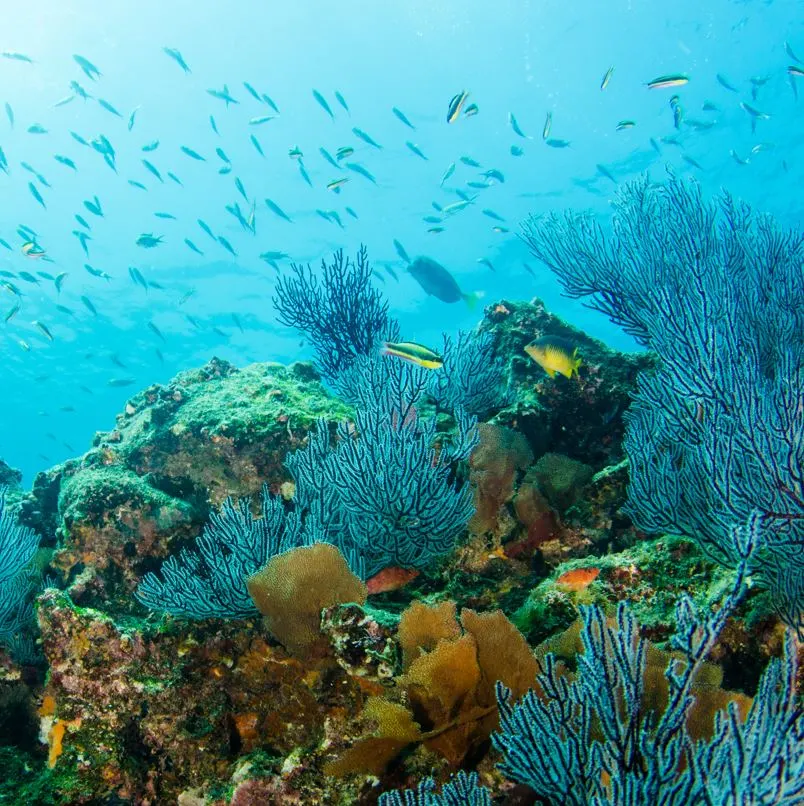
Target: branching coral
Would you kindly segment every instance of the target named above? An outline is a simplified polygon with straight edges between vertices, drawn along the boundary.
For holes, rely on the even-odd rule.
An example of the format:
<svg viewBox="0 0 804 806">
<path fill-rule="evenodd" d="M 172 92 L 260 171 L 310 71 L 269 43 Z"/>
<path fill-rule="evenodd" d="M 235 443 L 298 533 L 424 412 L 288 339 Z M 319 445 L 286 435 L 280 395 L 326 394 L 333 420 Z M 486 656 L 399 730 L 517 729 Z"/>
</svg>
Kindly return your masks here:
<svg viewBox="0 0 804 806">
<path fill-rule="evenodd" d="M 501 769 L 511 779 L 527 784 L 549 803 L 576 806 L 639 806 L 647 803 L 674 806 L 696 803 L 724 806 L 739 803 L 800 803 L 804 793 L 804 716 L 795 692 L 796 662 L 790 635 L 784 663 L 774 660 L 764 675 L 759 692 L 744 722 L 734 702 L 717 715 L 712 740 L 695 740 L 690 733 L 687 719 L 694 702 L 693 686 L 710 651 L 744 589 L 757 528 L 740 541 L 743 551 L 734 586 L 718 611 L 702 622 L 686 595 L 678 602 L 675 646 L 683 658 L 671 660 L 665 672 L 669 687 L 668 701 L 659 719 L 644 707 L 648 647 L 626 605 L 621 603 L 613 626 L 598 607 L 583 608 L 583 648 L 575 679 L 563 671 L 553 654 L 547 654 L 537 679 L 538 693 L 530 691 L 517 703 L 504 685 L 498 686 L 501 729 L 492 739 L 504 756 Z"/>
<path fill-rule="evenodd" d="M 477 773 L 468 773 L 461 771 L 446 784 L 442 788 L 440 793 L 436 793 L 436 785 L 434 779 L 427 778 L 420 782 L 416 790 L 408 790 L 386 793 L 380 796 L 379 806 L 492 806 L 490 791 L 480 785 Z"/>
<path fill-rule="evenodd" d="M 532 252 L 552 268 L 570 296 L 584 298 L 660 356 L 657 371 L 643 374 L 627 422 L 624 446 L 630 460 L 629 510 L 640 529 L 689 535 L 718 562 L 735 566 L 740 552 L 731 538 L 734 528 L 745 524 L 757 510 L 765 547 L 756 569 L 770 586 L 783 619 L 804 629 L 804 306 L 804 235 L 782 231 L 771 218 L 757 215 L 725 194 L 715 203 L 704 203 L 698 185 L 673 178 L 662 186 L 646 179 L 624 185 L 616 202 L 610 237 L 593 218 L 573 213 L 530 219 L 524 233 Z"/>
<path fill-rule="evenodd" d="M 399 332 L 397 324 L 388 316 L 388 304 L 371 284 L 372 271 L 365 247 L 361 247 L 354 262 L 345 257 L 342 250 L 336 252 L 331 263 L 322 260 L 322 276 L 319 280 L 309 266 L 293 265 L 294 276 L 279 278 L 274 299 L 280 323 L 303 332 L 315 349 L 319 367 L 326 378 L 333 381 L 357 356 L 370 354 L 382 339 L 397 340 Z"/>
</svg>

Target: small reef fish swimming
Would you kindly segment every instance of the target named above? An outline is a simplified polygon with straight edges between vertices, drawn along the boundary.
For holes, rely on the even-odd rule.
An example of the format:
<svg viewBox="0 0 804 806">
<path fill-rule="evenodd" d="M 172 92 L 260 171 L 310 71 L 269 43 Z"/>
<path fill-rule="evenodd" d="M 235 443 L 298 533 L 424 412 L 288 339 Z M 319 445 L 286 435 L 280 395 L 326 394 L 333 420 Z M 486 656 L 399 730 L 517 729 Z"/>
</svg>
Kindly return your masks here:
<svg viewBox="0 0 804 806">
<path fill-rule="evenodd" d="M 612 66 L 607 69 L 603 77 L 600 84 L 600 90 L 602 91 L 606 89 L 610 82 L 615 68 Z"/>
<path fill-rule="evenodd" d="M 155 236 L 151 233 L 143 233 L 135 241 L 136 245 L 145 248 L 153 248 L 163 243 L 163 236 Z"/>
<path fill-rule="evenodd" d="M 385 342 L 380 353 L 386 356 L 394 356 L 410 362 L 427 369 L 440 369 L 443 365 L 443 359 L 436 353 L 425 346 L 410 342 Z"/>
<path fill-rule="evenodd" d="M 451 99 L 449 103 L 446 119 L 449 124 L 455 123 L 459 118 L 470 93 L 466 90 L 462 90 Z"/>
<path fill-rule="evenodd" d="M 679 73 L 660 76 L 646 83 L 646 86 L 650 89 L 658 89 L 678 87 L 686 85 L 689 81 L 689 77 L 685 74 L 681 74 Z"/>
<path fill-rule="evenodd" d="M 443 302 L 450 304 L 464 300 L 471 309 L 482 296 L 481 292 L 464 293 L 453 276 L 445 267 L 428 257 L 417 257 L 406 269 L 428 295 L 433 296 Z"/>
<path fill-rule="evenodd" d="M 544 336 L 526 345 L 525 352 L 552 378 L 558 373 L 568 378 L 578 374 L 578 369 L 581 364 L 581 358 L 577 357 L 578 348 L 570 341 L 561 337 L 549 336 Z"/>
</svg>

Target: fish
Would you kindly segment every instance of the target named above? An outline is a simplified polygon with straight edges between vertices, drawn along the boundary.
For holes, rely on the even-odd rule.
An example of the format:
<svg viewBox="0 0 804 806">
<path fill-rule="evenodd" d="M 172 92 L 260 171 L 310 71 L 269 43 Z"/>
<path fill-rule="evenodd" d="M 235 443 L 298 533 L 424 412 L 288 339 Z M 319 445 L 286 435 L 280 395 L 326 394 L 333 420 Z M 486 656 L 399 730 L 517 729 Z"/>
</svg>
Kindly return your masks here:
<svg viewBox="0 0 804 806">
<path fill-rule="evenodd" d="M 472 103 L 465 107 L 464 112 L 464 117 L 473 117 L 479 113 L 479 108 L 476 103 Z"/>
<path fill-rule="evenodd" d="M 179 50 L 175 48 L 163 47 L 163 52 L 173 60 L 183 70 L 185 74 L 192 72 Z"/>
<path fill-rule="evenodd" d="M 136 239 L 135 244 L 143 248 L 154 248 L 163 243 L 163 236 L 156 236 L 151 233 L 143 233 Z"/>
<path fill-rule="evenodd" d="M 734 149 L 730 149 L 729 154 L 737 164 L 744 166 L 748 165 L 751 161 L 748 159 L 741 158 Z"/>
<path fill-rule="evenodd" d="M 154 151 L 158 148 L 160 144 L 160 140 L 155 140 L 141 147 L 141 151 L 146 152 L 150 152 Z"/>
<path fill-rule="evenodd" d="M 403 245 L 397 239 L 393 239 L 393 243 L 395 250 L 399 256 L 406 264 L 410 264 L 412 262 L 410 258 Z"/>
<path fill-rule="evenodd" d="M 756 119 L 766 120 L 770 119 L 770 115 L 761 111 L 750 105 L 745 102 L 741 102 L 740 107 L 753 118 Z"/>
<path fill-rule="evenodd" d="M 455 123 L 458 119 L 469 96 L 469 91 L 463 90 L 454 96 L 453 96 L 449 103 L 446 119 L 449 124 Z"/>
<path fill-rule="evenodd" d="M 442 208 L 442 213 L 449 216 L 454 214 L 464 209 L 468 206 L 474 203 L 474 197 L 471 198 L 463 199 L 457 202 L 454 202 Z"/>
<path fill-rule="evenodd" d="M 288 156 L 292 159 L 300 160 L 304 157 L 302 150 L 297 146 L 293 146 L 295 147 L 290 148 L 288 152 Z"/>
<path fill-rule="evenodd" d="M 313 187 L 312 182 L 304 166 L 303 162 L 299 161 L 298 165 L 300 174 L 305 182 L 311 187 Z"/>
<path fill-rule="evenodd" d="M 157 326 L 153 321 L 149 321 L 147 324 L 148 327 L 161 341 L 166 342 L 166 340 L 164 336 Z"/>
<path fill-rule="evenodd" d="M 21 249 L 22 254 L 31 258 L 40 258 L 46 255 L 46 251 L 34 241 L 27 241 L 22 244 Z"/>
<path fill-rule="evenodd" d="M 248 124 L 254 126 L 261 125 L 274 119 L 275 119 L 275 115 L 264 115 L 249 119 Z"/>
<path fill-rule="evenodd" d="M 64 282 L 68 276 L 68 272 L 62 272 L 54 278 L 54 285 L 59 295 L 63 286 Z"/>
<path fill-rule="evenodd" d="M 90 146 L 90 143 L 84 138 L 80 135 L 75 132 L 71 131 L 70 130 L 70 134 L 73 139 L 80 144 L 86 146 Z"/>
<path fill-rule="evenodd" d="M 216 135 L 220 136 L 219 133 L 215 119 L 213 115 L 210 115 L 209 118 L 210 125 L 213 131 Z"/>
<path fill-rule="evenodd" d="M 422 159 L 426 161 L 428 160 L 427 156 L 420 150 L 418 146 L 410 141 L 406 141 L 406 145 L 409 150 L 413 153 L 418 156 Z"/>
<path fill-rule="evenodd" d="M 548 138 L 545 142 L 549 147 L 563 149 L 571 146 L 571 142 L 566 140 L 553 138 Z"/>
<path fill-rule="evenodd" d="M 520 147 L 516 145 L 510 145 L 510 152 L 511 156 L 516 157 L 520 157 L 524 155 L 524 150 Z"/>
<path fill-rule="evenodd" d="M 717 81 L 726 89 L 735 93 L 739 92 L 738 88 L 733 85 L 723 74 L 717 72 L 716 77 Z"/>
<path fill-rule="evenodd" d="M 84 306 L 95 316 L 99 316 L 96 308 L 89 298 L 85 296 L 81 296 L 80 299 Z"/>
<path fill-rule="evenodd" d="M 790 58 L 795 62 L 800 63 L 804 63 L 793 51 L 791 46 L 789 42 L 785 41 L 784 46 L 785 51 Z"/>
<path fill-rule="evenodd" d="M 270 95 L 263 93 L 261 97 L 267 104 L 271 107 L 278 116 L 279 113 L 279 108 L 274 102 Z"/>
<path fill-rule="evenodd" d="M 176 220 L 176 216 L 170 213 L 158 211 L 154 213 L 155 217 L 165 220 Z"/>
<path fill-rule="evenodd" d="M 68 104 L 75 100 L 76 96 L 73 94 L 66 96 L 61 99 L 53 104 L 53 108 L 59 108 Z"/>
<path fill-rule="evenodd" d="M 77 170 L 75 162 L 71 159 L 65 156 L 60 155 L 56 154 L 58 155 L 54 155 L 54 159 L 58 162 L 70 168 L 75 171 Z"/>
<path fill-rule="evenodd" d="M 425 223 L 434 224 L 438 224 L 442 223 L 443 219 L 439 216 L 428 215 L 422 218 Z"/>
<path fill-rule="evenodd" d="M 514 133 L 523 138 L 530 139 L 522 130 L 516 118 L 513 113 L 509 112 L 509 123 Z"/>
<path fill-rule="evenodd" d="M 273 261 L 285 259 L 291 257 L 288 253 L 281 251 L 268 251 L 260 254 L 259 257 L 264 260 L 269 261 Z"/>
<path fill-rule="evenodd" d="M 616 127 L 616 131 L 623 131 L 632 128 L 636 127 L 636 122 L 629 119 L 618 121 Z"/>
<path fill-rule="evenodd" d="M 600 90 L 602 91 L 606 89 L 610 82 L 614 71 L 614 66 L 610 66 L 606 71 L 603 76 L 600 83 Z"/>
<path fill-rule="evenodd" d="M 327 101 L 319 91 L 313 88 L 312 94 L 317 103 L 319 104 L 330 117 L 334 121 L 335 116 Z"/>
<path fill-rule="evenodd" d="M 410 121 L 404 113 L 398 108 L 394 106 L 392 108 L 392 112 L 402 123 L 414 131 L 416 127 L 410 122 Z"/>
<path fill-rule="evenodd" d="M 102 270 L 96 269 L 88 264 L 84 264 L 84 268 L 90 275 L 98 278 L 107 280 L 108 281 L 112 279 L 111 276 Z"/>
<path fill-rule="evenodd" d="M 496 269 L 493 264 L 489 259 L 483 258 L 479 258 L 481 259 L 477 259 L 477 262 L 485 266 L 491 270 L 491 271 L 496 273 Z"/>
<path fill-rule="evenodd" d="M 269 210 L 279 217 L 290 223 L 293 223 L 292 219 L 287 214 L 280 206 L 270 199 L 266 197 L 265 203 Z"/>
<path fill-rule="evenodd" d="M 320 146 L 319 152 L 328 163 L 335 168 L 339 169 L 340 167 L 336 161 L 328 151 L 324 148 Z"/>
<path fill-rule="evenodd" d="M 217 240 L 233 257 L 237 257 L 237 253 L 232 246 L 228 240 L 223 236 L 218 236 Z"/>
<path fill-rule="evenodd" d="M 234 98 L 229 92 L 228 85 L 224 85 L 222 90 L 208 89 L 206 90 L 208 94 L 217 99 L 222 100 L 225 102 L 227 109 L 230 104 L 239 104 L 239 101 Z"/>
<path fill-rule="evenodd" d="M 326 185 L 326 189 L 337 193 L 340 192 L 341 187 L 349 181 L 349 177 L 343 177 L 333 180 Z"/>
<path fill-rule="evenodd" d="M 610 170 L 605 166 L 601 164 L 597 164 L 596 167 L 597 171 L 603 176 L 607 178 L 614 183 L 617 184 L 617 180 Z"/>
<path fill-rule="evenodd" d="M 93 95 L 92 97 L 77 81 L 73 80 L 69 83 L 69 87 L 73 92 L 76 96 L 81 98 L 85 101 L 92 99 Z"/>
<path fill-rule="evenodd" d="M 346 213 L 356 220 L 359 218 L 357 214 L 352 208 L 347 206 L 345 209 Z"/>
<path fill-rule="evenodd" d="M 200 255 L 204 255 L 203 251 L 198 248 L 190 239 L 185 238 L 184 243 L 194 252 Z"/>
<path fill-rule="evenodd" d="M 443 302 L 450 304 L 464 300 L 471 309 L 482 296 L 479 292 L 463 293 L 453 276 L 445 267 L 428 257 L 417 257 L 413 262 L 409 261 L 408 270 L 411 275 L 427 294 Z"/>
<path fill-rule="evenodd" d="M 157 168 L 149 161 L 145 159 L 142 159 L 142 163 L 147 170 L 154 176 L 158 179 L 160 183 L 163 183 L 164 181 L 161 174 Z"/>
<path fill-rule="evenodd" d="M 468 156 L 462 156 L 459 158 L 461 163 L 470 167 L 479 168 L 481 167 L 480 163 Z"/>
<path fill-rule="evenodd" d="M 83 203 L 85 208 L 90 212 L 99 217 L 103 217 L 104 215 L 100 202 L 97 196 L 94 196 L 92 201 L 85 200 Z"/>
<path fill-rule="evenodd" d="M 250 137 L 250 140 L 255 149 L 261 157 L 264 157 L 264 153 L 262 148 L 256 136 L 252 134 Z"/>
<path fill-rule="evenodd" d="M 33 64 L 34 60 L 26 54 L 20 52 L 12 51 L 3 51 L 1 55 L 5 58 L 9 60 Z"/>
<path fill-rule="evenodd" d="M 174 182 L 180 186 L 183 186 L 181 180 L 173 173 L 169 171 L 168 170 L 167 175 L 173 182 Z"/>
<path fill-rule="evenodd" d="M 249 82 L 243 81 L 243 85 L 247 92 L 256 100 L 261 103 L 264 101 L 257 91 Z"/>
<path fill-rule="evenodd" d="M 12 106 L 7 102 L 4 105 L 5 112 L 9 123 L 10 129 L 14 129 L 15 117 Z"/>
<path fill-rule="evenodd" d="M 454 174 L 456 167 L 456 163 L 452 162 L 448 167 L 442 176 L 439 184 L 443 187 L 444 183 Z"/>
<path fill-rule="evenodd" d="M 494 220 L 503 222 L 505 219 L 493 210 L 487 208 L 482 210 L 481 213 Z"/>
<path fill-rule="evenodd" d="M 483 172 L 483 176 L 488 180 L 493 180 L 498 182 L 502 184 L 505 183 L 505 178 L 501 171 L 494 169 L 489 169 Z"/>
<path fill-rule="evenodd" d="M 357 163 L 348 162 L 343 165 L 348 169 L 359 174 L 370 181 L 374 184 L 377 185 L 376 179 L 365 167 Z"/>
<path fill-rule="evenodd" d="M 215 150 L 216 155 L 224 162 L 231 165 L 231 161 L 228 156 L 222 148 L 218 147 Z"/>
<path fill-rule="evenodd" d="M 335 97 L 338 102 L 346 112 L 350 115 L 349 107 L 344 97 L 337 89 L 334 93 Z"/>
<path fill-rule="evenodd" d="M 113 378 L 108 381 L 108 386 L 115 388 L 120 388 L 129 386 L 135 383 L 136 381 L 134 378 L 127 377 L 123 378 Z"/>
<path fill-rule="evenodd" d="M 197 161 L 205 161 L 207 159 L 194 150 L 186 146 L 183 145 L 179 147 L 181 151 L 188 156 Z"/>
<path fill-rule="evenodd" d="M 72 233 L 79 241 L 81 245 L 82 249 L 88 258 L 89 252 L 87 244 L 88 241 L 92 240 L 90 235 L 81 231 L 73 230 Z"/>
<path fill-rule="evenodd" d="M 39 280 L 35 276 L 30 273 L 26 271 L 19 271 L 18 274 L 19 278 L 29 283 L 39 285 Z"/>
<path fill-rule="evenodd" d="M 572 592 L 580 592 L 589 586 L 600 575 L 600 569 L 595 567 L 578 568 L 567 571 L 561 574 L 555 581 L 555 583 Z"/>
<path fill-rule="evenodd" d="M 545 120 L 542 132 L 542 139 L 547 140 L 549 136 L 552 125 L 552 112 L 547 111 Z"/>
<path fill-rule="evenodd" d="M 804 67 L 800 67 L 797 65 L 790 65 L 787 69 L 788 75 L 792 77 L 804 77 Z"/>
<path fill-rule="evenodd" d="M 441 226 L 434 226 L 427 229 L 427 232 L 431 234 L 437 234 L 441 233 L 445 231 L 445 227 Z"/>
<path fill-rule="evenodd" d="M 354 153 L 354 148 L 349 146 L 345 146 L 337 149 L 336 154 L 336 160 L 340 161 L 349 157 Z"/>
<path fill-rule="evenodd" d="M 148 284 L 141 272 L 135 267 L 129 267 L 128 271 L 132 281 L 136 285 L 140 285 L 147 293 L 148 289 Z"/>
<path fill-rule="evenodd" d="M 20 310 L 20 304 L 16 303 L 7 311 L 4 317 L 4 323 L 7 324 L 13 319 Z"/>
<path fill-rule="evenodd" d="M 510 232 L 511 231 L 507 228 L 502 226 L 497 225 L 492 227 L 492 231 L 499 234 L 505 234 Z"/>
<path fill-rule="evenodd" d="M 686 74 L 678 73 L 659 76 L 646 83 L 647 89 L 657 89 L 672 88 L 686 85 L 690 79 Z"/>
<path fill-rule="evenodd" d="M 200 228 L 211 238 L 217 242 L 217 238 L 214 234 L 209 226 L 201 219 L 197 219 L 197 222 Z"/>
<path fill-rule="evenodd" d="M 28 127 L 27 132 L 30 134 L 47 134 L 48 130 L 40 124 L 36 123 Z"/>
<path fill-rule="evenodd" d="M 690 165 L 699 170 L 704 170 L 703 166 L 700 163 L 690 156 L 686 154 L 682 154 L 682 159 Z"/>
<path fill-rule="evenodd" d="M 381 355 L 397 357 L 417 365 L 426 369 L 440 369 L 443 365 L 443 358 L 432 350 L 422 345 L 411 342 L 385 342 L 381 349 Z"/>
<path fill-rule="evenodd" d="M 372 138 L 364 131 L 354 126 L 352 129 L 353 134 L 364 142 L 373 147 L 379 149 L 384 148 Z"/>
<path fill-rule="evenodd" d="M 33 183 L 34 182 L 29 182 L 28 187 L 31 194 L 38 203 L 45 209 L 47 209 L 45 202 L 43 198 L 37 188 Z"/>
<path fill-rule="evenodd" d="M 107 111 L 116 116 L 122 118 L 122 114 L 109 102 L 98 97 L 97 101 L 100 106 Z"/>
<path fill-rule="evenodd" d="M 577 355 L 578 347 L 568 340 L 560 337 L 550 336 L 543 336 L 528 344 L 523 350 L 552 378 L 558 373 L 568 378 L 578 374 L 578 370 L 581 364 L 581 360 Z"/>
<path fill-rule="evenodd" d="M 51 342 L 55 340 L 53 335 L 49 329 L 45 324 L 38 320 L 34 320 L 30 323 L 35 327 Z"/>
<path fill-rule="evenodd" d="M 74 53 L 73 59 L 87 76 L 89 78 L 94 81 L 102 75 L 99 69 L 94 64 L 84 57 Z"/>
</svg>

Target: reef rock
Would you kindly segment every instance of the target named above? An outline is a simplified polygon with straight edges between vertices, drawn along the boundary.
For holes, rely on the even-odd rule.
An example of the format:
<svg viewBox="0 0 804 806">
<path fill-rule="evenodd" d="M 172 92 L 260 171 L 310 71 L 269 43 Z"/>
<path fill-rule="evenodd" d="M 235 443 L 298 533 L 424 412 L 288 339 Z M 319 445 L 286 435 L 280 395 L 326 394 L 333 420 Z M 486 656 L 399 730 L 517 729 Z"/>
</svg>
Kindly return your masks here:
<svg viewBox="0 0 804 806">
<path fill-rule="evenodd" d="M 45 544 L 57 545 L 51 565 L 61 573 L 76 603 L 100 607 L 107 612 L 131 612 L 138 605 L 131 594 L 145 572 L 200 532 L 211 508 L 230 496 L 256 496 L 264 482 L 276 493 L 289 477 L 282 464 L 286 453 L 300 445 L 318 416 L 337 421 L 349 415 L 349 409 L 327 394 L 310 364 L 256 364 L 240 369 L 215 358 L 204 367 L 179 374 L 166 385 L 155 384 L 133 396 L 118 416 L 115 430 L 97 433 L 90 452 L 38 475 L 22 506 L 21 520 L 43 534 Z"/>
</svg>

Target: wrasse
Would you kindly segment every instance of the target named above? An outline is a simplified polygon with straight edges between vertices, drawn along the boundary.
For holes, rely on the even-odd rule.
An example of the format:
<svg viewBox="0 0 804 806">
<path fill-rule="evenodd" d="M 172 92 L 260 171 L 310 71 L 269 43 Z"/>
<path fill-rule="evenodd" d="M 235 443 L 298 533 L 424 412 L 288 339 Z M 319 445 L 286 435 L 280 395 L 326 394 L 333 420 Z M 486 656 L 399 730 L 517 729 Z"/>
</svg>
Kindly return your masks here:
<svg viewBox="0 0 804 806">
<path fill-rule="evenodd" d="M 448 108 L 447 117 L 447 122 L 450 124 L 454 123 L 458 119 L 469 96 L 469 91 L 463 90 L 451 98 Z"/>
<path fill-rule="evenodd" d="M 426 347 L 415 343 L 405 342 L 396 343 L 386 342 L 383 346 L 381 353 L 382 355 L 395 356 L 427 369 L 440 369 L 443 365 L 443 359 L 433 351 Z"/>
<path fill-rule="evenodd" d="M 650 89 L 659 89 L 677 87 L 686 85 L 689 81 L 689 77 L 684 74 L 670 74 L 668 75 L 660 76 L 650 81 L 645 85 Z"/>
</svg>

